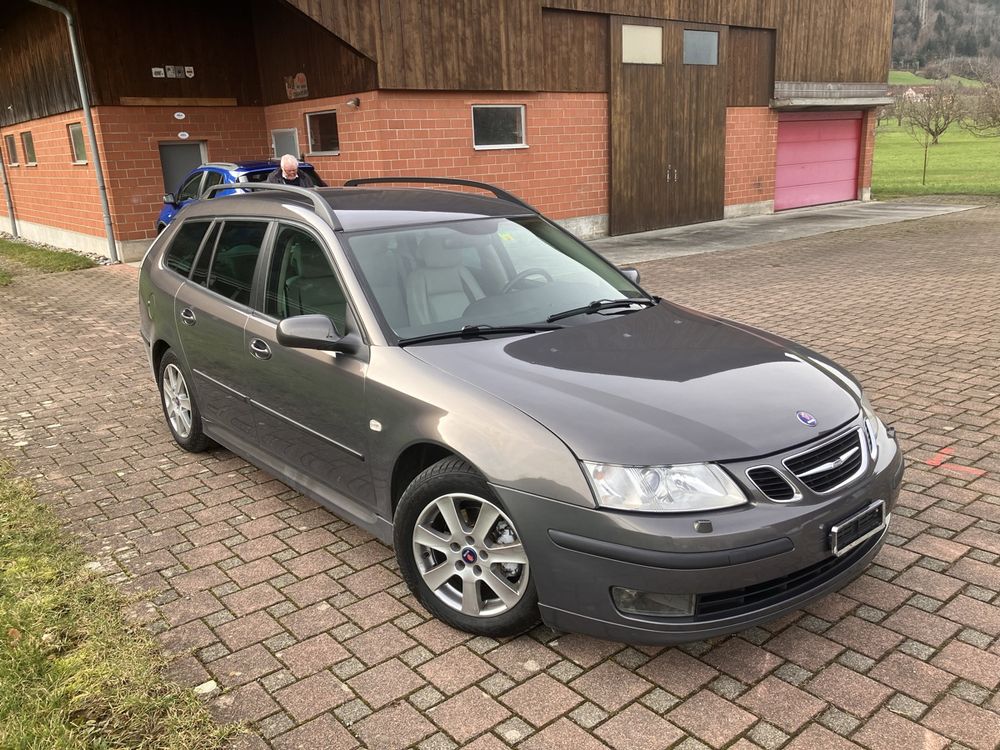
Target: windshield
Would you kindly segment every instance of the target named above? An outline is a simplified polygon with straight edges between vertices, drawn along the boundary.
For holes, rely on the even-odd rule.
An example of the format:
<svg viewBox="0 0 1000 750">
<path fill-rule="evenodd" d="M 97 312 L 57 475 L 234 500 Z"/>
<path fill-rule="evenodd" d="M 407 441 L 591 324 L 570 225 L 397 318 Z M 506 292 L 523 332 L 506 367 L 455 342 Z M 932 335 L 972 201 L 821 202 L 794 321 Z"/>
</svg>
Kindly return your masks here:
<svg viewBox="0 0 1000 750">
<path fill-rule="evenodd" d="M 500 219 L 488 218 L 347 235 L 345 245 L 356 270 L 388 326 L 401 339 L 459 330 L 466 326 L 527 326 L 544 323 L 550 315 L 586 306 L 597 300 L 646 299 L 646 295 L 587 247 L 539 218 Z M 583 322 L 583 318 L 575 318 L 567 323 Z"/>
</svg>

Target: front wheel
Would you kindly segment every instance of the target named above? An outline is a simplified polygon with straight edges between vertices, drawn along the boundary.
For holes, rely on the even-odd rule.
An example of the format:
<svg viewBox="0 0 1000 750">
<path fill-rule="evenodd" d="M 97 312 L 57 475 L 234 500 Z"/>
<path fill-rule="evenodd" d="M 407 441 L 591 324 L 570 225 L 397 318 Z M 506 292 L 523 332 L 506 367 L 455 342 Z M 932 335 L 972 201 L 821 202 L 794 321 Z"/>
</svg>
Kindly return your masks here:
<svg viewBox="0 0 1000 750">
<path fill-rule="evenodd" d="M 514 522 L 501 506 L 487 483 L 468 463 L 457 458 L 447 458 L 426 469 L 411 483 L 402 496 L 395 516 L 394 535 L 396 553 L 403 576 L 412 592 L 431 613 L 448 624 L 471 633 L 493 637 L 514 636 L 538 622 L 537 596 L 530 574 L 530 564 Z"/>
</svg>

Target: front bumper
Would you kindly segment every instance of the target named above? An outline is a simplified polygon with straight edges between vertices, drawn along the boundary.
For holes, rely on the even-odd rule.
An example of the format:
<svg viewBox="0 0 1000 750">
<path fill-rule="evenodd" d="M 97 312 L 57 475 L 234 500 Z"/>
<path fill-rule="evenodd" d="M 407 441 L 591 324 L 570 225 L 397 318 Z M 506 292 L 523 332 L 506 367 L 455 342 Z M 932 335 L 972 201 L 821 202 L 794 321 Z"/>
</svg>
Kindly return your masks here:
<svg viewBox="0 0 1000 750">
<path fill-rule="evenodd" d="M 883 434 L 877 462 L 863 478 L 841 491 L 795 503 L 772 503 L 756 498 L 742 507 L 702 514 L 646 515 L 572 506 L 499 486 L 494 488 L 516 524 L 530 558 L 543 621 L 556 629 L 638 644 L 666 644 L 684 642 L 735 632 L 778 617 L 847 584 L 864 570 L 883 544 L 888 527 L 839 558 L 830 549 L 830 529 L 875 500 L 883 500 L 887 514 L 898 499 L 904 463 L 896 441 Z M 610 594 L 613 586 L 666 594 L 694 594 L 699 602 L 711 600 L 717 604 L 687 617 L 654 617 L 624 614 L 615 607 Z M 711 520 L 711 532 L 696 532 L 695 521 Z"/>
</svg>

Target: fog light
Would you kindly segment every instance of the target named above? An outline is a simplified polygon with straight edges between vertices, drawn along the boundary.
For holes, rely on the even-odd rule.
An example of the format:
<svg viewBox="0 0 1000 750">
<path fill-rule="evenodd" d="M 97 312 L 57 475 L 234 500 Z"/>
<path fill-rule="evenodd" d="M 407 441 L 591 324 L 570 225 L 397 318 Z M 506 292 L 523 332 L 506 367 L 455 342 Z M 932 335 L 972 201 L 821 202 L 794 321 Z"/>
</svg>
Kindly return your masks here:
<svg viewBox="0 0 1000 750">
<path fill-rule="evenodd" d="M 612 587 L 612 595 L 616 608 L 623 613 L 649 616 L 666 617 L 679 617 L 692 616 L 694 612 L 694 595 L 688 594 L 668 594 L 649 592 L 645 592 L 623 587 Z"/>
</svg>

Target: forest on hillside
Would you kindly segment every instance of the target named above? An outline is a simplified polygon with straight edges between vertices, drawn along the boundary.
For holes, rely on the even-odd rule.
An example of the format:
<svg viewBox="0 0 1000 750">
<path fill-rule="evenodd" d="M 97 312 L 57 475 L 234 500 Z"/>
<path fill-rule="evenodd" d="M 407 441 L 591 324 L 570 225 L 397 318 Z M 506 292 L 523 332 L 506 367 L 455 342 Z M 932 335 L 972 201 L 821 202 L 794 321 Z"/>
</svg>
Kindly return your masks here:
<svg viewBox="0 0 1000 750">
<path fill-rule="evenodd" d="M 1000 57 L 1000 0 L 895 0 L 893 51 L 893 66 L 899 68 L 917 68 L 952 58 Z"/>
</svg>

